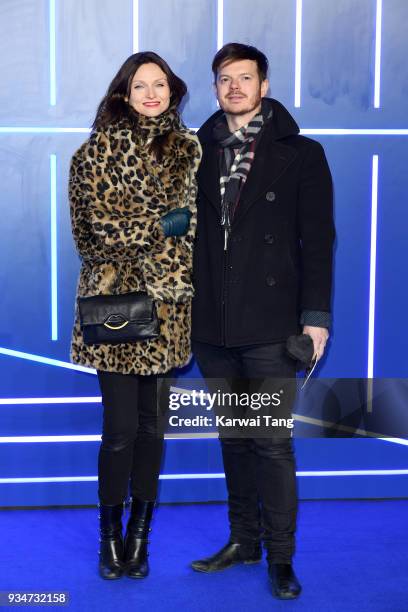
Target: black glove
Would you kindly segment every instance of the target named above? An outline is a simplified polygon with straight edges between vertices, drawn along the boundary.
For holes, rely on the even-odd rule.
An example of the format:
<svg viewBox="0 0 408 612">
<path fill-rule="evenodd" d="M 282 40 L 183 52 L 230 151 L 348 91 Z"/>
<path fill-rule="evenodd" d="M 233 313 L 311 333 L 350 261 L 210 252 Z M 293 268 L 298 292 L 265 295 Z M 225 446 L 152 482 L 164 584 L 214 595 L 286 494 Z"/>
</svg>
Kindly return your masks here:
<svg viewBox="0 0 408 612">
<path fill-rule="evenodd" d="M 166 237 L 177 236 L 181 236 L 186 234 L 189 228 L 190 220 L 192 214 L 190 210 L 186 207 L 182 208 L 177 208 L 172 210 L 161 217 L 160 222 L 162 226 L 164 233 Z"/>
</svg>

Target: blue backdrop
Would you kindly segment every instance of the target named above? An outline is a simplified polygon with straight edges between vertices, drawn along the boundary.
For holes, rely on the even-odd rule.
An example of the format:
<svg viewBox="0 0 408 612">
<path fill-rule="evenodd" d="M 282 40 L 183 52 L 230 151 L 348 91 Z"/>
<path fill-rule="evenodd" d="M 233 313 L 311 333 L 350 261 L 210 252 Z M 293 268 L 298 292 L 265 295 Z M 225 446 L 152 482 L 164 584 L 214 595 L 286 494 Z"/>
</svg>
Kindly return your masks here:
<svg viewBox="0 0 408 612">
<path fill-rule="evenodd" d="M 404 0 L 245 0 L 115 0 L 2 0 L 0 10 L 0 59 L 2 86 L 0 93 L 0 158 L 2 229 L 0 252 L 0 505 L 86 504 L 96 502 L 96 459 L 102 410 L 95 376 L 69 367 L 69 348 L 75 288 L 79 264 L 72 242 L 67 199 L 67 174 L 71 155 L 86 138 L 98 104 L 116 70 L 132 51 L 149 49 L 160 53 L 188 84 L 190 94 L 182 115 L 190 127 L 198 127 L 217 107 L 212 91 L 210 63 L 219 45 L 234 40 L 253 44 L 265 51 L 270 60 L 270 95 L 285 104 L 305 133 L 323 143 L 334 178 L 337 239 L 335 264 L 334 321 L 330 350 L 318 374 L 322 377 L 406 377 L 408 293 L 405 280 L 408 209 L 404 181 L 408 142 L 407 110 L 408 92 L 408 3 Z M 403 440 L 296 440 L 301 497 L 399 497 L 408 495 L 408 449 Z M 162 480 L 161 501 L 224 499 L 225 490 L 218 444 L 215 439 L 173 439 L 168 441 Z M 198 373 L 194 367 L 180 375 L 193 376 Z"/>
</svg>

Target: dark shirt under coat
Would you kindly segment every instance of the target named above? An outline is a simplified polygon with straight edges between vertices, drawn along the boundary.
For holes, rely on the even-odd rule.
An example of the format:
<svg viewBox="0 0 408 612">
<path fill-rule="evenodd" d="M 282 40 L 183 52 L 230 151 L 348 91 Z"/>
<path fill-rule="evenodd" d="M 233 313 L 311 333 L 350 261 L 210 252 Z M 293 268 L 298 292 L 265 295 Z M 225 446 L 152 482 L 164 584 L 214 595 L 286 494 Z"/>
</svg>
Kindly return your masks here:
<svg viewBox="0 0 408 612">
<path fill-rule="evenodd" d="M 300 322 L 308 324 L 308 313 L 331 313 L 332 257 L 334 237 L 332 179 L 323 148 L 318 142 L 300 135 L 298 126 L 287 110 L 276 100 L 268 99 L 273 109 L 273 116 L 263 128 L 257 142 L 254 160 L 233 219 L 228 245 L 228 251 L 224 252 L 224 236 L 220 221 L 221 207 L 219 173 L 219 148 L 212 135 L 214 123 L 219 121 L 223 111 L 218 111 L 207 120 L 197 133 L 204 151 L 198 174 L 198 216 L 197 235 L 194 254 L 194 274 L 195 296 L 193 300 L 192 325 L 193 340 L 229 347 L 279 342 L 300 331 Z"/>
</svg>

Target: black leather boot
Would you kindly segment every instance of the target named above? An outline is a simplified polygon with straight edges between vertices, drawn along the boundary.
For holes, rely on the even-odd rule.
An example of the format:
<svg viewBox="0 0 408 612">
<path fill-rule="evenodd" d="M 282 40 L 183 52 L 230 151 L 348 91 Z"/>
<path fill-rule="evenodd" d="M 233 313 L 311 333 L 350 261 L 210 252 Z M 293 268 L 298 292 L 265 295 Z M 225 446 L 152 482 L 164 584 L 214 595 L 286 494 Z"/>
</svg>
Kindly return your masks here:
<svg viewBox="0 0 408 612">
<path fill-rule="evenodd" d="M 99 573 L 102 578 L 110 580 L 120 578 L 123 573 L 123 545 L 122 524 L 123 504 L 111 506 L 99 504 L 100 534 L 99 565 Z"/>
<path fill-rule="evenodd" d="M 301 590 L 301 586 L 294 572 L 292 565 L 289 563 L 268 563 L 269 567 L 268 571 L 274 595 L 280 599 L 296 599 L 300 594 Z"/>
<path fill-rule="evenodd" d="M 154 501 L 145 501 L 133 498 L 131 504 L 130 516 L 127 527 L 125 538 L 125 551 L 124 555 L 125 565 L 125 571 L 127 575 L 132 578 L 143 578 L 147 576 L 149 572 L 148 555 L 148 535 L 151 530 L 150 524 L 155 503 Z"/>
<path fill-rule="evenodd" d="M 222 570 L 233 566 L 239 563 L 252 564 L 261 561 L 262 555 L 262 549 L 260 543 L 239 543 L 230 541 L 217 553 L 210 557 L 195 561 L 191 565 L 194 570 L 208 573 Z"/>
</svg>

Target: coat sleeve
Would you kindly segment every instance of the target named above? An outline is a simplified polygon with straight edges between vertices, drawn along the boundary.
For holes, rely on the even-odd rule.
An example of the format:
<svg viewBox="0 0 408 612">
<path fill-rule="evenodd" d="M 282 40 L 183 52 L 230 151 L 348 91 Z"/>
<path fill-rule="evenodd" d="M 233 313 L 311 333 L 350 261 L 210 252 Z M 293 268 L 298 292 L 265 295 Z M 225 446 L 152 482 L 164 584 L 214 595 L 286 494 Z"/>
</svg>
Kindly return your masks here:
<svg viewBox="0 0 408 612">
<path fill-rule="evenodd" d="M 301 298 L 300 305 L 302 313 L 306 311 L 318 311 L 330 313 L 331 308 L 332 271 L 333 249 L 335 234 L 333 215 L 333 191 L 331 174 L 323 148 L 319 143 L 312 141 L 306 154 L 301 173 L 299 189 L 298 210 L 299 230 L 301 245 Z"/>
<path fill-rule="evenodd" d="M 83 145 L 72 158 L 69 176 L 69 197 L 72 231 L 77 250 L 81 258 L 86 261 L 131 260 L 141 255 L 162 251 L 165 247 L 165 237 L 157 214 L 147 211 L 143 214 L 133 212 L 131 207 L 124 207 L 121 201 L 121 190 L 112 182 L 108 167 L 110 151 L 108 138 L 103 133 L 94 137 L 93 147 Z M 97 159 L 90 158 L 90 151 L 96 152 Z M 124 209 L 127 215 L 121 214 Z M 94 212 L 91 216 L 91 206 Z"/>
<path fill-rule="evenodd" d="M 191 166 L 188 173 L 187 182 L 186 196 L 182 205 L 188 207 L 192 215 L 187 233 L 183 236 L 181 238 L 185 251 L 189 253 L 189 265 L 192 265 L 192 259 L 195 239 L 197 226 L 197 200 L 198 196 L 197 173 L 202 157 L 202 150 L 200 142 L 197 136 L 194 133 L 192 139 L 190 134 L 191 143 L 189 151 L 191 162 Z"/>
</svg>

